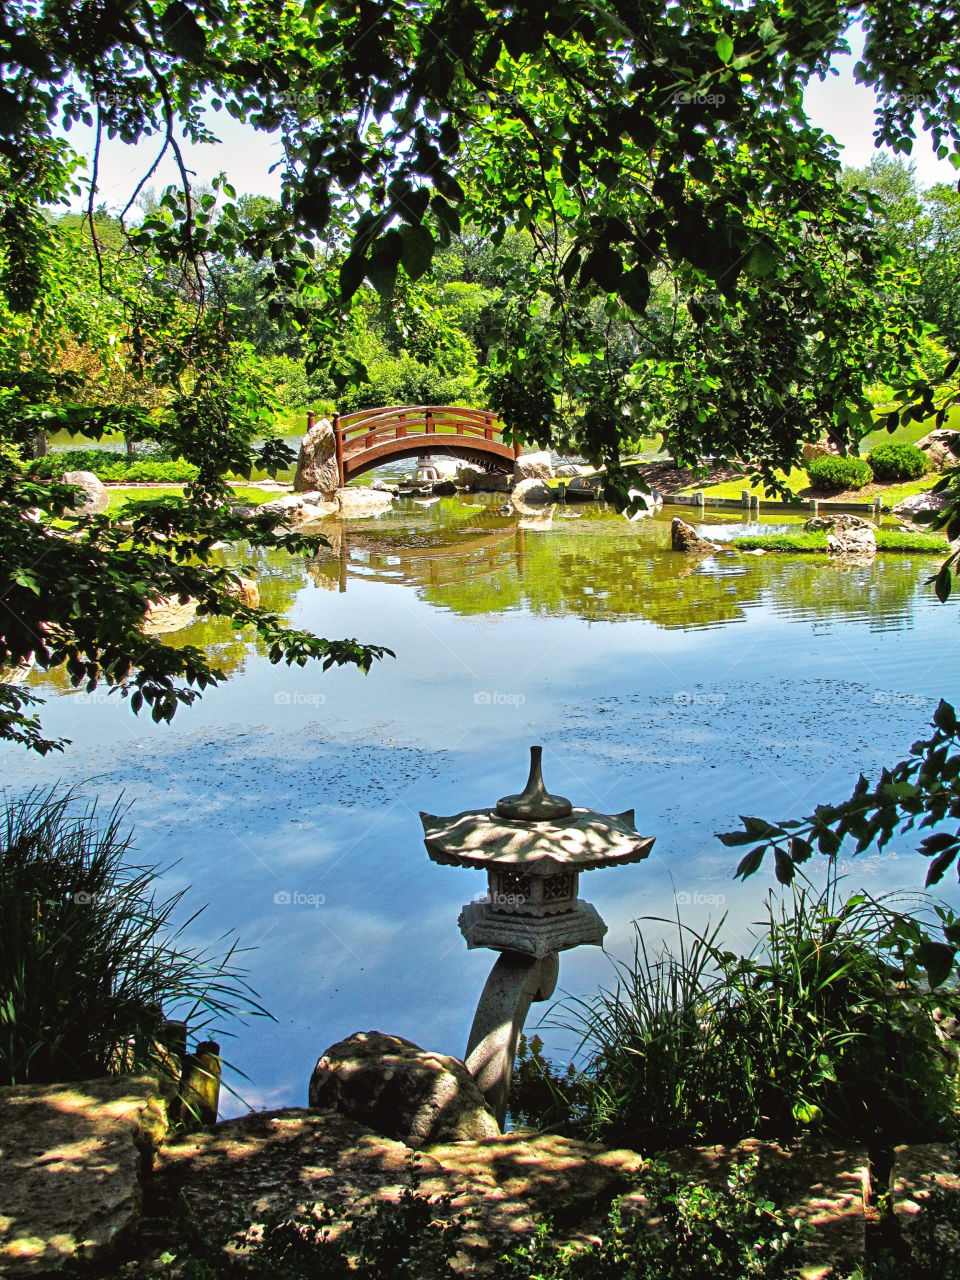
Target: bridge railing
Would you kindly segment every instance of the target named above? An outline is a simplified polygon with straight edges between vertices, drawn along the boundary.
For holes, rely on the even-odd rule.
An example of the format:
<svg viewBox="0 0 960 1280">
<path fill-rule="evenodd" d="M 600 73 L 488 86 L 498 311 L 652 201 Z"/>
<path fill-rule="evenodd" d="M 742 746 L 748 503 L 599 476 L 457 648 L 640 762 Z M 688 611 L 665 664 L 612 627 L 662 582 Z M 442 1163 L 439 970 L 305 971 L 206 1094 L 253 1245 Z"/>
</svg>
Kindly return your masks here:
<svg viewBox="0 0 960 1280">
<path fill-rule="evenodd" d="M 401 439 L 409 435 L 454 434 L 492 441 L 502 436 L 503 425 L 492 412 L 453 406 L 390 406 L 369 410 L 361 410 L 345 415 L 336 415 L 332 424 L 344 454 L 370 448 L 385 439 Z"/>
</svg>

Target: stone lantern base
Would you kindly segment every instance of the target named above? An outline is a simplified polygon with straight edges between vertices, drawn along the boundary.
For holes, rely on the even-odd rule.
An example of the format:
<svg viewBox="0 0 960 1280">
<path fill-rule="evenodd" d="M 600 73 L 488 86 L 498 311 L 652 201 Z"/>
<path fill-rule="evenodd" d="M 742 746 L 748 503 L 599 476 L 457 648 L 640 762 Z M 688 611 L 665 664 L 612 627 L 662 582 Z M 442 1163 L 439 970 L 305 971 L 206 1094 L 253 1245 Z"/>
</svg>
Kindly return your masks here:
<svg viewBox="0 0 960 1280">
<path fill-rule="evenodd" d="M 608 928 L 590 903 L 578 900 L 574 909 L 561 914 L 539 917 L 514 915 L 493 910 L 488 903 L 473 903 L 463 906 L 458 922 L 469 949 L 482 947 L 504 952 L 512 952 L 540 959 L 551 953 L 570 949 L 580 945 L 601 945 Z"/>
</svg>

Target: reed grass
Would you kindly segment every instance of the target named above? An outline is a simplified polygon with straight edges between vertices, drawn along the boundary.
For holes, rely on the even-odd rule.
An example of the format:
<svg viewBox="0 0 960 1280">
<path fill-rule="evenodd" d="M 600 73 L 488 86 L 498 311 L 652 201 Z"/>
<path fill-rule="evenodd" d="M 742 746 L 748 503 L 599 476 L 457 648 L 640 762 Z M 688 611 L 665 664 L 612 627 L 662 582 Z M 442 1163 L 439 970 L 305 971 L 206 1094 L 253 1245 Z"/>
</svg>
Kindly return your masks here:
<svg viewBox="0 0 960 1280">
<path fill-rule="evenodd" d="M 957 1005 L 956 985 L 931 991 L 917 976 L 916 949 L 928 940 L 925 919 L 897 911 L 890 900 L 859 893 L 841 901 L 835 872 L 824 889 L 799 884 L 785 900 L 768 899 L 761 933 L 748 956 L 722 949 L 719 939 L 724 921 L 704 931 L 653 917 L 651 921 L 676 924 L 678 944 L 652 954 L 643 938 L 644 920 L 637 921 L 632 962 L 616 963 L 617 984 L 588 1000 L 567 998 L 553 1008 L 544 1023 L 577 1033 L 586 1064 L 575 1081 L 578 1109 L 568 1111 L 567 1128 L 648 1152 L 694 1143 L 733 1142 L 750 1135 L 783 1140 L 814 1129 L 839 1140 L 883 1144 L 951 1139 L 957 1132 L 957 1086 L 938 1048 L 932 1009 Z"/>
<path fill-rule="evenodd" d="M 157 1045 L 164 1019 L 186 1021 L 195 1040 L 231 1034 L 226 1022 L 247 1015 L 266 1015 L 237 962 L 242 954 L 235 939 L 220 938 L 221 954 L 188 945 L 184 935 L 200 914 L 197 910 L 175 925 L 186 890 L 158 899 L 155 886 L 159 868 L 131 863 L 132 836 L 125 828 L 126 809 L 118 802 L 102 816 L 95 802 L 85 802 L 73 792 L 55 787 L 5 802 L 0 833 L 0 1084 L 78 1080 L 113 1072 L 155 1069 L 162 1054 Z"/>
</svg>

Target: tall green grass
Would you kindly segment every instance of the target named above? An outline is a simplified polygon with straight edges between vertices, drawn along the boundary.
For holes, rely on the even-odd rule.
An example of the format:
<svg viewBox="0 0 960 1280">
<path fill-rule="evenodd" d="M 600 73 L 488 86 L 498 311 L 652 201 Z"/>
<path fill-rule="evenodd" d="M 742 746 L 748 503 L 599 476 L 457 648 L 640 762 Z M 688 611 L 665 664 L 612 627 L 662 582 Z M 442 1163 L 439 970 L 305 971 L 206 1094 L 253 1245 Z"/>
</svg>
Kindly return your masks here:
<svg viewBox="0 0 960 1280">
<path fill-rule="evenodd" d="M 551 1023 L 577 1033 L 588 1064 L 567 1094 L 576 1101 L 567 1114 L 567 1126 L 599 1139 L 652 1151 L 694 1143 L 735 1141 L 750 1135 L 783 1140 L 814 1129 L 839 1140 L 884 1144 L 949 1138 L 957 1132 L 956 1085 L 938 1048 L 932 1009 L 956 1004 L 956 989 L 930 990 L 920 978 L 915 956 L 928 938 L 923 921 L 895 910 L 890 901 L 856 893 L 842 902 L 834 873 L 823 890 L 797 886 L 788 900 L 769 900 L 757 946 L 746 956 L 723 949 L 718 940 L 722 924 L 701 933 L 677 921 L 678 946 L 650 953 L 638 920 L 632 962 L 616 964 L 617 984 L 590 1000 L 567 999 L 552 1010 Z"/>
<path fill-rule="evenodd" d="M 158 900 L 154 887 L 158 868 L 130 863 L 131 835 L 123 829 L 125 811 L 117 804 L 101 817 L 95 803 L 85 803 L 71 792 L 51 788 L 5 804 L 0 831 L 0 1084 L 77 1080 L 112 1072 L 154 1069 L 162 1055 L 158 1042 L 165 1019 L 185 1020 L 197 1041 L 213 1033 L 230 1034 L 223 1022 L 237 1015 L 265 1013 L 235 962 L 240 953 L 234 941 L 218 956 L 185 944 L 184 933 L 200 912 L 174 925 L 185 891 Z"/>
</svg>

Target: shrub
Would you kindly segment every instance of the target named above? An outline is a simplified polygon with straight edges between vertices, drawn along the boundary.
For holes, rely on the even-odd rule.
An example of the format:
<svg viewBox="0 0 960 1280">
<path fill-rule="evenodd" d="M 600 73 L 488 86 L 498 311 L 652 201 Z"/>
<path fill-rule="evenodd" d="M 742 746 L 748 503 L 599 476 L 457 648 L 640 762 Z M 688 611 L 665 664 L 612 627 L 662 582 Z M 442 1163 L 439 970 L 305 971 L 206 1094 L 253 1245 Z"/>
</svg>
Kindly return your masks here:
<svg viewBox="0 0 960 1280">
<path fill-rule="evenodd" d="M 163 1019 L 190 1020 L 194 1036 L 223 1016 L 243 1012 L 264 1014 L 233 961 L 235 943 L 219 959 L 186 946 L 170 922 L 184 892 L 158 902 L 153 887 L 158 868 L 132 865 L 125 860 L 133 838 L 120 829 L 124 813 L 115 805 L 101 822 L 95 804 L 79 805 L 73 793 L 31 791 L 22 801 L 6 804 L 0 831 L 0 1083 L 58 1082 L 92 1077 L 115 1071 L 148 1070 L 156 1064 L 158 1032 Z"/>
<path fill-rule="evenodd" d="M 104 482 L 148 482 L 178 483 L 194 480 L 197 474 L 197 468 L 181 459 L 172 459 L 152 454 L 147 457 L 134 457 L 104 449 L 78 449 L 52 453 L 30 463 L 30 474 L 37 479 L 58 479 L 65 471 L 80 470 L 90 471 Z"/>
<path fill-rule="evenodd" d="M 751 1134 L 783 1140 L 814 1127 L 836 1140 L 886 1143 L 942 1140 L 955 1132 L 955 1087 L 939 1054 L 932 1010 L 955 996 L 920 984 L 912 949 L 930 945 L 921 922 L 861 893 L 839 902 L 835 872 L 816 897 L 806 888 L 794 889 L 791 905 L 767 903 L 766 929 L 751 954 L 739 957 L 717 945 L 719 927 L 702 935 L 679 924 L 680 952 L 649 955 L 638 926 L 632 965 L 617 965 L 618 985 L 592 999 L 562 1002 L 559 1026 L 577 1031 L 590 1058 L 580 1080 L 586 1105 L 567 1114 L 567 1127 L 604 1141 L 652 1151 L 694 1143 L 731 1142 Z"/>
<path fill-rule="evenodd" d="M 870 452 L 868 460 L 876 479 L 883 482 L 904 481 L 919 478 L 928 470 L 928 460 L 924 452 L 912 444 L 901 441 L 889 441 L 879 445 Z"/>
<path fill-rule="evenodd" d="M 867 461 L 862 458 L 827 455 L 811 460 L 807 465 L 807 473 L 811 484 L 815 489 L 832 492 L 861 489 L 872 481 L 873 473 Z"/>
<path fill-rule="evenodd" d="M 541 1226 L 531 1240 L 497 1256 L 492 1250 L 484 1273 L 492 1280 L 598 1280 L 698 1280 L 783 1280 L 796 1274 L 810 1227 L 775 1205 L 757 1172 L 757 1160 L 754 1156 L 730 1171 L 725 1188 L 714 1191 L 652 1164 L 643 1170 L 639 1182 L 646 1213 L 624 1219 L 616 1202 L 590 1244 L 574 1249 L 554 1238 L 548 1226 Z M 197 1231 L 188 1220 L 171 1224 L 185 1239 L 176 1249 L 177 1273 L 186 1280 L 211 1280 L 242 1275 L 249 1280 L 439 1280 L 463 1271 L 464 1253 L 461 1237 L 476 1225 L 452 1210 L 450 1196 L 429 1197 L 419 1189 L 419 1175 L 415 1163 L 410 1183 L 396 1200 L 357 1210 L 349 1223 L 321 1204 L 291 1219 L 267 1221 L 260 1236 L 244 1252 L 242 1268 L 218 1240 Z M 239 1224 L 233 1239 L 249 1241 L 249 1230 Z M 651 1232 L 646 1219 L 659 1221 L 659 1229 Z"/>
</svg>

